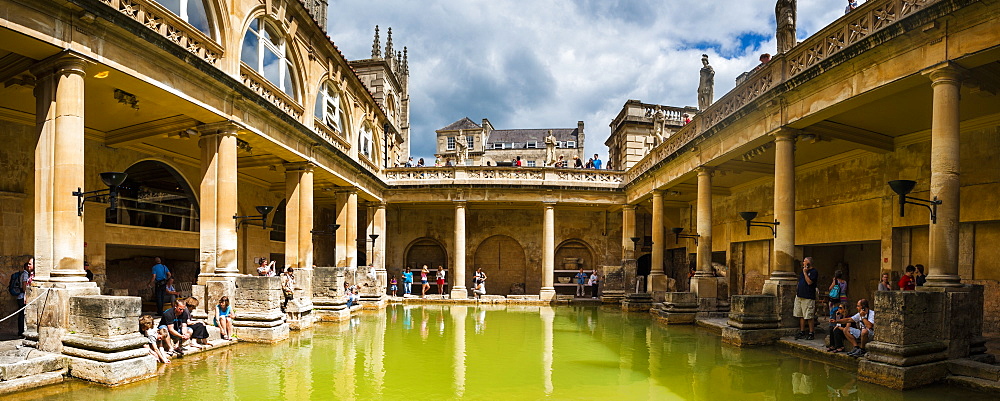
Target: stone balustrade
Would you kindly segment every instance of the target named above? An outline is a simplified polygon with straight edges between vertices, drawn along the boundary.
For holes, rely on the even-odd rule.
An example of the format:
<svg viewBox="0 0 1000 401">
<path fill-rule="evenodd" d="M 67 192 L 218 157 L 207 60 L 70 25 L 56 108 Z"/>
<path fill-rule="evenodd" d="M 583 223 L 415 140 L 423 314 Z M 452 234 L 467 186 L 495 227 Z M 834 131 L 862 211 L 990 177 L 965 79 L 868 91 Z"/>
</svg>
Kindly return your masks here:
<svg viewBox="0 0 1000 401">
<path fill-rule="evenodd" d="M 323 138 L 345 154 L 348 154 L 350 146 L 349 142 L 344 137 L 342 132 L 336 131 L 328 127 L 318 119 L 314 118 L 314 130 L 319 136 Z"/>
<path fill-rule="evenodd" d="M 286 94 L 269 82 L 256 71 L 250 68 L 245 65 L 241 64 L 240 71 L 240 80 L 249 88 L 259 95 L 273 104 L 296 120 L 300 120 L 303 114 L 303 109 Z"/>
<path fill-rule="evenodd" d="M 147 27 L 213 65 L 218 65 L 217 63 L 223 53 L 223 47 L 202 32 L 185 22 L 168 10 L 154 1 L 148 0 L 100 0 L 105 4 Z"/>
<path fill-rule="evenodd" d="M 624 180 L 627 184 L 640 177 L 673 155 L 681 148 L 710 130 L 765 93 L 793 79 L 802 81 L 801 74 L 850 46 L 886 28 L 921 9 L 941 0 L 870 0 L 827 26 L 800 43 L 784 54 L 780 54 L 743 77 L 738 85 L 696 116 L 693 121 L 652 150 L 625 174 Z M 612 124 L 613 129 L 627 117 L 624 112 Z"/>
<path fill-rule="evenodd" d="M 401 186 L 416 185 L 518 185 L 601 188 L 620 188 L 624 172 L 611 170 L 579 169 L 563 169 L 532 167 L 457 166 L 451 167 L 393 168 L 385 170 L 386 181 L 391 185 Z"/>
</svg>

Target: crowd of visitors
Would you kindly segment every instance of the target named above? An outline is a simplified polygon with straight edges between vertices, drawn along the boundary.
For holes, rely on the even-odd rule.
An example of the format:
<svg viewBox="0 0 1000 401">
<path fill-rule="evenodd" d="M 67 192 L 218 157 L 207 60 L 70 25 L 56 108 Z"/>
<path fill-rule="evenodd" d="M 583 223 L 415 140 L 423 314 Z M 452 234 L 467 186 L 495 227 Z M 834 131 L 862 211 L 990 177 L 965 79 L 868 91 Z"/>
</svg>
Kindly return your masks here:
<svg viewBox="0 0 1000 401">
<path fill-rule="evenodd" d="M 606 168 L 612 169 L 610 164 L 605 166 L 601 160 L 598 153 L 585 162 L 578 156 L 573 155 L 573 161 L 569 162 L 564 156 L 560 156 L 552 162 L 552 167 L 559 168 L 598 169 Z M 401 164 L 397 162 L 396 167 L 427 167 L 423 158 L 419 158 L 415 163 L 413 157 L 409 157 L 407 161 Z M 526 166 L 524 161 L 521 156 L 516 156 L 508 162 L 497 162 L 498 167 L 504 165 L 514 167 L 522 167 Z M 451 158 L 447 158 L 435 157 L 433 167 L 451 167 L 455 165 Z M 685 124 L 691 122 L 689 114 L 684 114 Z M 487 161 L 485 166 L 490 166 L 494 163 Z"/>
</svg>

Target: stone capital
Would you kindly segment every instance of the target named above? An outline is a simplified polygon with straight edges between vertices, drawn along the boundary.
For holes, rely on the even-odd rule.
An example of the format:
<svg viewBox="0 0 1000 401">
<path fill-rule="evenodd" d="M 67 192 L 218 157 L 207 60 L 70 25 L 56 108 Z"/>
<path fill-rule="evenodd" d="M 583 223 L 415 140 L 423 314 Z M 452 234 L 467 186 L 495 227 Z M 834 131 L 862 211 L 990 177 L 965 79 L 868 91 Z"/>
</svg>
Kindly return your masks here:
<svg viewBox="0 0 1000 401">
<path fill-rule="evenodd" d="M 625 204 L 627 205 L 623 205 L 623 210 L 625 210 L 634 211 L 636 208 L 636 206 L 631 204 Z"/>
<path fill-rule="evenodd" d="M 314 163 L 306 161 L 302 162 L 295 162 L 285 163 L 284 165 L 286 173 L 309 172 L 313 172 L 316 166 Z"/>
<path fill-rule="evenodd" d="M 716 168 L 715 167 L 707 166 L 701 166 L 696 169 L 696 170 L 699 176 L 705 175 L 712 176 L 716 170 Z"/>
<path fill-rule="evenodd" d="M 248 131 L 247 127 L 237 122 L 229 120 L 205 124 L 195 127 L 195 130 L 199 132 L 202 137 L 209 137 L 214 135 L 229 136 L 236 136 L 243 132 Z"/>
<path fill-rule="evenodd" d="M 557 202 L 549 201 L 546 201 L 541 203 L 545 209 L 553 209 L 556 205 Z"/>
<path fill-rule="evenodd" d="M 454 200 L 453 203 L 454 204 L 456 208 L 466 208 L 468 202 L 465 200 Z"/>
<path fill-rule="evenodd" d="M 38 79 L 46 77 L 50 75 L 63 75 L 74 74 L 82 76 L 86 76 L 86 68 L 95 63 L 92 59 L 72 51 L 68 50 L 59 53 L 43 60 L 30 67 L 31 73 Z"/>
<path fill-rule="evenodd" d="M 944 62 L 944 63 L 934 66 L 922 72 L 922 74 L 928 77 L 932 83 L 932 87 L 942 84 L 961 85 L 962 80 L 966 77 L 966 70 L 952 62 Z"/>
<path fill-rule="evenodd" d="M 775 130 L 768 133 L 768 135 L 774 137 L 774 142 L 793 141 L 800 132 L 799 130 L 783 126 Z"/>
</svg>

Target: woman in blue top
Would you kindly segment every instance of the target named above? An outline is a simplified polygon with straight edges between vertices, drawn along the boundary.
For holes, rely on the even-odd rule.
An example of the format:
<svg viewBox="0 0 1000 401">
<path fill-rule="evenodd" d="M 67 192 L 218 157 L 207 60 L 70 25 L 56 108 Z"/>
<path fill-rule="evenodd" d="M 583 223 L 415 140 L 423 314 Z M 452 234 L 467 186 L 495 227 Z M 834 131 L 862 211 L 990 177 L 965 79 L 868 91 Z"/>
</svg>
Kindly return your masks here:
<svg viewBox="0 0 1000 401">
<path fill-rule="evenodd" d="M 214 325 L 220 328 L 221 334 L 221 338 L 224 340 L 230 340 L 233 333 L 233 323 L 234 313 L 227 296 L 222 296 L 216 308 L 216 316 L 213 322 Z"/>
</svg>

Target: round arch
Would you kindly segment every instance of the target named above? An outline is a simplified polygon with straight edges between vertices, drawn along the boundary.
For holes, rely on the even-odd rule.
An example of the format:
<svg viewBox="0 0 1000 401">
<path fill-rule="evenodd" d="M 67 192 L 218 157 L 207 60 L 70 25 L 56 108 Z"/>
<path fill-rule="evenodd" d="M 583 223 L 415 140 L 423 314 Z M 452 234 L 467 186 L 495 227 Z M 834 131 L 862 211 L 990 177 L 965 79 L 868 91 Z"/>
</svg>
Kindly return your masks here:
<svg viewBox="0 0 1000 401">
<path fill-rule="evenodd" d="M 535 283 L 541 277 L 528 277 L 524 249 L 518 241 L 510 236 L 498 234 L 488 237 L 481 242 L 476 249 L 473 264 L 467 268 L 466 278 L 470 280 L 476 268 L 482 268 L 487 277 L 487 294 L 518 295 L 524 294 L 529 286 L 533 288 Z"/>
<path fill-rule="evenodd" d="M 280 38 L 285 45 L 285 56 L 291 64 L 291 78 L 292 92 L 285 94 L 293 98 L 294 102 L 306 109 L 308 104 L 306 85 L 307 79 L 301 51 L 293 37 L 289 37 L 285 23 L 277 19 L 265 9 L 265 5 L 260 5 L 249 11 L 238 32 L 233 32 L 237 35 L 234 39 L 235 46 L 238 50 L 236 57 L 239 63 L 243 63 L 243 54 L 246 38 L 253 23 L 256 19 L 261 19 L 263 23 L 278 31 L 273 34 Z M 268 81 L 280 89 L 281 83 Z M 251 68 L 263 76 L 264 74 L 252 65 Z"/>
<path fill-rule="evenodd" d="M 430 237 L 420 237 L 410 242 L 405 249 L 404 268 L 415 268 L 419 269 L 422 265 L 427 265 L 432 268 L 439 266 L 449 267 L 447 250 L 445 246 L 437 239 Z"/>
<path fill-rule="evenodd" d="M 566 269 L 566 264 L 576 264 L 577 268 L 581 268 L 591 270 L 596 268 L 596 262 L 592 248 L 589 244 L 581 239 L 575 238 L 562 241 L 556 248 L 555 257 L 555 263 L 556 269 Z"/>
<path fill-rule="evenodd" d="M 119 188 L 118 207 L 115 211 L 107 210 L 106 223 L 188 231 L 196 231 L 200 230 L 198 200 L 190 184 L 177 169 L 159 160 L 148 159 L 137 162 L 126 169 L 127 178 Z"/>
</svg>

